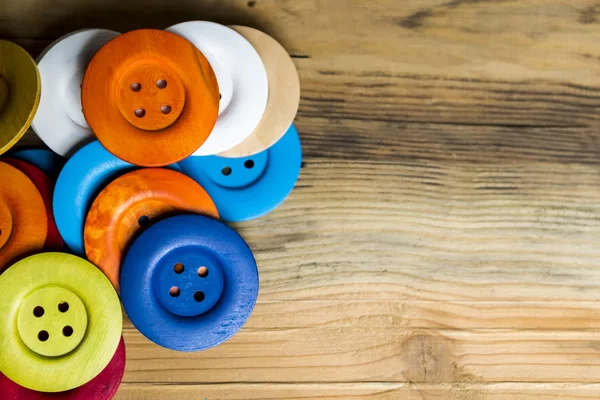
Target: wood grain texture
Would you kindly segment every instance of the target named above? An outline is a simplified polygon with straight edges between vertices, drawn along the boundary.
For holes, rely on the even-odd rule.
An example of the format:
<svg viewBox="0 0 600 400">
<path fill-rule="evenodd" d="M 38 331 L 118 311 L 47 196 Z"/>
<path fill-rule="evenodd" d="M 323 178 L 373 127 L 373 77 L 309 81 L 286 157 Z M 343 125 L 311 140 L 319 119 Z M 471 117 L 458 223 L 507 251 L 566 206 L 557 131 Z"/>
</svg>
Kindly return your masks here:
<svg viewBox="0 0 600 400">
<path fill-rule="evenodd" d="M 97 52 L 90 62 L 83 80 L 81 95 L 84 116 L 100 142 L 112 153 L 124 160 L 137 165 L 152 167 L 163 166 L 177 162 L 193 153 L 203 144 L 210 134 L 217 120 L 219 105 L 219 88 L 214 72 L 207 59 L 193 44 L 174 34 L 162 30 L 142 29 L 121 35 L 110 41 Z"/>
<path fill-rule="evenodd" d="M 597 239 L 599 235 L 600 173 L 600 7 L 597 0 L 499 1 L 446 0 L 308 1 L 277 0 L 179 1 L 176 6 L 161 0 L 152 0 L 153 12 L 139 13 L 139 2 L 88 2 L 27 0 L 46 11 L 42 17 L 35 8 L 1 9 L 0 35 L 15 37 L 35 54 L 43 42 L 75 28 L 95 25 L 121 30 L 150 26 L 161 28 L 192 18 L 256 27 L 276 38 L 293 56 L 301 78 L 302 95 L 297 124 L 302 139 L 305 162 L 297 188 L 281 208 L 260 220 L 236 225 L 257 256 L 261 282 L 259 302 L 249 323 L 232 341 L 210 351 L 183 357 L 156 349 L 129 327 L 126 331 L 129 361 L 118 399 L 462 399 L 594 399 L 600 397 L 597 357 L 600 328 Z"/>
<path fill-rule="evenodd" d="M 119 292 L 119 274 L 125 250 L 145 226 L 173 214 L 185 212 L 196 213 L 218 218 L 218 212 L 211 198 L 202 187 L 190 178 L 174 170 L 153 168 L 151 169 L 140 169 L 123 175 L 108 184 L 98 195 L 92 204 L 86 218 L 84 229 L 84 242 L 87 258 L 105 273 Z"/>
</svg>

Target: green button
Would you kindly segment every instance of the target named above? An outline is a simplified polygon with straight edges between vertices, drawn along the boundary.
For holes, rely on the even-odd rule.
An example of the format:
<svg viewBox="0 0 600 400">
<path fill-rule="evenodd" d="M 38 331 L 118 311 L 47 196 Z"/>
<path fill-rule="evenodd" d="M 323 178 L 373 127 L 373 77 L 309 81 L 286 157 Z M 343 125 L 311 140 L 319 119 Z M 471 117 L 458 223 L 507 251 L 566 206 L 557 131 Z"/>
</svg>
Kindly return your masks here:
<svg viewBox="0 0 600 400">
<path fill-rule="evenodd" d="M 64 355 L 74 350 L 81 342 L 85 335 L 88 324 L 88 318 L 85 306 L 79 297 L 69 290 L 59 287 L 44 287 L 31 293 L 20 306 L 18 317 L 18 332 L 24 344 L 32 351 L 42 356 L 55 357 Z"/>
</svg>

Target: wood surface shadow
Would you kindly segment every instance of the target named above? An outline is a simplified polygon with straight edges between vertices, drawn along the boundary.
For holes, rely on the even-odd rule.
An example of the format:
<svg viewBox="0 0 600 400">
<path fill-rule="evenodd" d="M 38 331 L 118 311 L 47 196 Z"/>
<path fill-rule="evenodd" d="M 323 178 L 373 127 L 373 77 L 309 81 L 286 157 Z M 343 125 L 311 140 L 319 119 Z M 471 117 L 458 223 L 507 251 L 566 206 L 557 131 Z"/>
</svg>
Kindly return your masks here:
<svg viewBox="0 0 600 400">
<path fill-rule="evenodd" d="M 22 20 L 27 21 L 37 20 L 38 26 L 31 31 L 38 32 L 31 37 L 25 37 L 10 29 L 11 23 L 6 26 L 0 26 L 0 38 L 13 39 L 46 40 L 53 40 L 68 33 L 81 29 L 92 28 L 102 28 L 123 32 L 145 28 L 163 29 L 180 22 L 195 20 L 205 20 L 227 25 L 245 25 L 259 29 L 264 28 L 250 11 L 253 7 L 253 2 L 243 3 L 243 7 L 233 6 L 231 2 L 205 1 L 179 1 L 175 4 L 171 1 L 161 1 L 151 0 L 146 2 L 134 1 L 109 0 L 97 3 L 87 2 L 71 2 L 64 8 L 64 12 L 45 12 L 39 9 L 33 14 L 28 11 L 23 11 Z"/>
</svg>

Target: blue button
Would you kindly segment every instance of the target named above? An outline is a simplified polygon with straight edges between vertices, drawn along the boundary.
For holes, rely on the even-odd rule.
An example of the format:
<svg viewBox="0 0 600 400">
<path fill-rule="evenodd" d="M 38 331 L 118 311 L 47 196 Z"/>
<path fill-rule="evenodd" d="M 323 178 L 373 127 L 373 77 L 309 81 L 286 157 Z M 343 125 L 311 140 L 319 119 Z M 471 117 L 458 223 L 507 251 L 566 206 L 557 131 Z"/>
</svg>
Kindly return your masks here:
<svg viewBox="0 0 600 400">
<path fill-rule="evenodd" d="M 57 227 L 65 242 L 75 254 L 85 257 L 85 252 L 83 234 L 85 221 L 87 213 L 95 198 L 106 185 L 119 176 L 138 168 L 134 165 L 121 160 L 106 150 L 97 140 L 88 144 L 75 153 L 66 163 L 58 177 L 54 191 L 53 202 L 53 211 Z M 180 171 L 178 164 L 172 164 L 169 168 Z"/>
<path fill-rule="evenodd" d="M 195 180 L 204 187 L 215 203 L 222 220 L 236 222 L 257 218 L 266 214 L 278 207 L 289 195 L 298 179 L 302 161 L 302 156 L 300 140 L 296 129 L 293 124 L 283 137 L 275 144 L 267 150 L 252 156 L 240 158 L 229 158 L 217 156 L 192 156 L 187 158 L 179 163 L 183 172 Z"/>
<path fill-rule="evenodd" d="M 8 156 L 14 158 L 27 162 L 39 168 L 50 177 L 54 179 L 58 176 L 66 161 L 67 160 L 48 149 L 42 148 L 24 148 L 12 151 Z"/>
<path fill-rule="evenodd" d="M 155 282 L 155 294 L 161 302 L 164 307 L 174 314 L 185 317 L 198 316 L 210 310 L 219 300 L 223 291 L 224 279 L 222 268 L 217 260 L 208 253 L 204 254 L 194 251 L 188 248 L 174 250 L 161 259 L 157 266 L 160 276 Z"/>
<path fill-rule="evenodd" d="M 98 193 L 110 182 L 117 177 L 136 168 L 137 167 L 119 159 L 107 151 L 97 140 L 78 150 L 67 162 L 60 173 L 56 183 L 53 199 L 53 211 L 57 227 L 65 242 L 75 254 L 85 257 L 83 234 L 85 219 L 90 206 Z"/>
<path fill-rule="evenodd" d="M 150 340 L 166 348 L 181 351 L 196 351 L 210 348 L 227 340 L 241 328 L 250 316 L 258 295 L 258 272 L 255 260 L 247 244 L 235 231 L 223 223 L 205 216 L 186 214 L 168 218 L 157 222 L 141 233 L 132 243 L 124 259 L 120 276 L 121 298 L 126 312 L 136 328 Z"/>
</svg>

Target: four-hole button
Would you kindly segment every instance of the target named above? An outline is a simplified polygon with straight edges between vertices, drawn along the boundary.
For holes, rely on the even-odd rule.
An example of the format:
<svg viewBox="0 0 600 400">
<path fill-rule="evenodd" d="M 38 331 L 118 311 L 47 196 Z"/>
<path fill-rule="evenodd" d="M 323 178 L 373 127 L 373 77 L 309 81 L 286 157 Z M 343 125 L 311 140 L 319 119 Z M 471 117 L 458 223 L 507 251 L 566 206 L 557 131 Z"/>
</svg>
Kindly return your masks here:
<svg viewBox="0 0 600 400">
<path fill-rule="evenodd" d="M 196 252 L 187 252 L 185 248 L 175 251 L 161 261 L 158 274 L 155 281 L 155 293 L 163 306 L 172 313 L 184 317 L 191 317 L 200 315 L 212 309 L 221 297 L 224 285 L 224 278 L 222 269 L 217 260 L 208 254 L 200 254 Z"/>
<path fill-rule="evenodd" d="M 40 355 L 50 357 L 56 357 L 64 355 L 72 351 L 80 344 L 86 333 L 88 322 L 86 308 L 80 298 L 71 291 L 60 287 L 46 287 L 33 291 L 20 306 L 17 325 L 19 334 L 24 344 L 31 350 Z"/>
<path fill-rule="evenodd" d="M 185 89 L 178 76 L 167 66 L 156 64 L 145 64 L 133 68 L 123 75 L 120 80 L 117 101 L 120 112 L 127 121 L 138 128 L 150 131 L 160 130 L 169 126 L 177 120 L 183 110 L 185 102 Z"/>
</svg>

